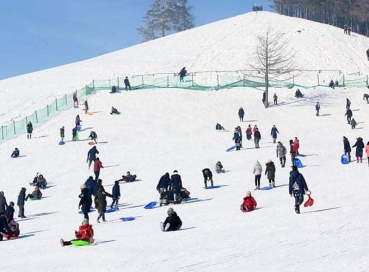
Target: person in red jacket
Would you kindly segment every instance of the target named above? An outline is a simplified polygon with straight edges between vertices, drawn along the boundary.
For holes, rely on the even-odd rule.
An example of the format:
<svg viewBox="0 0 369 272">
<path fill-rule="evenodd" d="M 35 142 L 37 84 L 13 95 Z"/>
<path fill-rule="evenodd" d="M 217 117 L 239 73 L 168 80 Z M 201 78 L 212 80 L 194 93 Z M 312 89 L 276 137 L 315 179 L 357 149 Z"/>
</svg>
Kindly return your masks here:
<svg viewBox="0 0 369 272">
<path fill-rule="evenodd" d="M 97 157 L 95 161 L 94 162 L 94 169 L 95 177 L 95 181 L 97 181 L 99 177 L 101 167 L 102 168 L 104 168 L 101 161 L 100 161 L 98 157 Z"/>
<path fill-rule="evenodd" d="M 255 199 L 251 196 L 251 192 L 249 191 L 246 192 L 246 197 L 243 198 L 243 202 L 240 207 L 241 211 L 246 212 L 252 211 L 256 209 L 257 205 L 257 203 Z"/>
<path fill-rule="evenodd" d="M 294 149 L 296 153 L 297 157 L 299 154 L 299 141 L 297 137 L 295 137 L 295 139 L 293 143 Z"/>
<path fill-rule="evenodd" d="M 62 246 L 68 246 L 72 244 L 72 241 L 85 241 L 91 244 L 94 242 L 93 235 L 94 237 L 94 231 L 92 227 L 93 226 L 89 224 L 89 220 L 85 218 L 84 218 L 82 222 L 82 224 L 79 228 L 79 231 L 75 231 L 75 233 L 76 239 L 74 239 L 70 241 L 64 241 L 61 237 L 60 242 Z"/>
</svg>

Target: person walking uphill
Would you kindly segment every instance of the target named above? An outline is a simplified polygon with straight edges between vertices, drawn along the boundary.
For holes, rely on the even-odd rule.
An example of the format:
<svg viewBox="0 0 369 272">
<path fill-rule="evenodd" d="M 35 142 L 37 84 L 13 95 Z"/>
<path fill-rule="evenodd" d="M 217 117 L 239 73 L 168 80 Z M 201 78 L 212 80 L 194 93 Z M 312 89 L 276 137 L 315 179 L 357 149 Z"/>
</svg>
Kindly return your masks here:
<svg viewBox="0 0 369 272">
<path fill-rule="evenodd" d="M 273 143 L 276 143 L 277 136 L 277 132 L 278 134 L 279 132 L 275 125 L 274 124 L 271 130 L 271 135 L 273 139 Z"/>
<path fill-rule="evenodd" d="M 241 107 L 240 107 L 238 112 L 238 116 L 239 116 L 241 122 L 243 122 L 244 115 L 245 113 L 244 114 L 244 109 Z"/>
<path fill-rule="evenodd" d="M 100 223 L 100 218 L 104 219 L 103 220 L 103 222 L 106 222 L 105 217 L 106 208 L 107 204 L 106 198 L 107 196 L 112 198 L 113 196 L 105 191 L 103 186 L 101 186 L 98 191 L 97 195 L 95 197 L 95 205 L 98 211 L 98 214 L 97 223 Z"/>
<path fill-rule="evenodd" d="M 124 80 L 125 88 L 127 92 L 129 88 L 130 91 L 131 89 L 131 87 L 130 82 L 127 76 L 126 76 Z"/>
<path fill-rule="evenodd" d="M 296 166 L 292 166 L 292 171 L 290 172 L 289 185 L 289 192 L 290 196 L 295 198 L 295 212 L 300 215 L 300 206 L 303 202 L 305 193 L 310 194 L 307 184 L 302 174 L 299 173 L 297 168 Z"/>
<path fill-rule="evenodd" d="M 236 127 L 234 133 L 233 137 L 234 143 L 235 141 L 236 150 L 240 150 L 240 144 L 241 138 L 239 130 Z"/>
<path fill-rule="evenodd" d="M 259 161 L 257 160 L 253 168 L 253 173 L 255 176 L 255 190 L 260 190 L 260 182 L 262 171 L 262 167 Z"/>
<path fill-rule="evenodd" d="M 87 156 L 88 168 L 89 169 L 90 169 L 92 162 L 96 160 L 96 155 L 100 153 L 99 152 L 96 147 L 97 146 L 93 146 L 88 152 Z"/>
<path fill-rule="evenodd" d="M 207 187 L 207 182 L 209 181 L 211 182 L 211 186 L 213 186 L 213 182 L 212 175 L 213 177 L 212 173 L 209 168 L 206 168 L 202 170 L 203 175 L 204 179 L 204 184 L 206 189 Z"/>
<path fill-rule="evenodd" d="M 283 169 L 285 166 L 286 160 L 286 156 L 287 152 L 286 147 L 279 141 L 278 142 L 277 147 L 276 150 L 277 159 L 279 156 L 280 163 Z"/>
<path fill-rule="evenodd" d="M 356 147 L 356 151 L 355 153 L 357 161 L 357 163 L 362 163 L 363 152 L 364 146 L 363 139 L 360 137 L 358 137 L 356 142 L 352 147 Z"/>
<path fill-rule="evenodd" d="M 184 82 L 184 78 L 187 74 L 187 72 L 186 67 L 184 67 L 180 70 L 179 74 L 180 78 L 180 82 Z"/>
<path fill-rule="evenodd" d="M 111 207 L 112 209 L 115 204 L 115 209 L 118 210 L 119 210 L 119 209 L 118 205 L 121 194 L 120 193 L 120 188 L 119 181 L 115 181 L 114 185 L 112 189 L 112 197 L 113 201 L 110 207 L 110 209 Z"/>
<path fill-rule="evenodd" d="M 319 102 L 317 102 L 315 106 L 316 112 L 316 116 L 319 116 L 320 106 Z"/>
<path fill-rule="evenodd" d="M 269 181 L 269 186 L 273 188 L 275 188 L 275 175 L 276 169 L 273 161 L 271 160 L 270 160 L 266 163 L 265 176 L 266 174 Z"/>
<path fill-rule="evenodd" d="M 100 171 L 101 168 L 105 168 L 104 167 L 98 157 L 97 157 L 95 161 L 94 162 L 94 169 L 95 179 L 96 183 L 99 177 Z"/>
<path fill-rule="evenodd" d="M 349 140 L 344 136 L 343 136 L 344 152 L 344 154 L 348 156 L 349 163 L 351 160 L 351 148 Z"/>
<path fill-rule="evenodd" d="M 65 129 L 63 125 L 60 129 L 60 133 L 61 141 L 63 142 L 64 141 L 65 133 Z"/>
<path fill-rule="evenodd" d="M 80 200 L 79 203 L 78 207 L 82 210 L 85 219 L 89 219 L 89 215 L 88 214 L 90 211 L 92 204 L 91 194 L 85 184 L 81 184 L 80 189 L 81 189 L 81 193 L 79 195 Z"/>
<path fill-rule="evenodd" d="M 345 116 L 347 116 L 347 123 L 350 124 L 351 124 L 351 119 L 353 115 L 352 111 L 349 107 L 346 111 Z"/>
<path fill-rule="evenodd" d="M 256 128 L 254 134 L 254 140 L 255 148 L 259 149 L 257 148 L 259 148 L 259 144 L 261 137 L 261 135 L 258 129 L 259 128 Z"/>
</svg>

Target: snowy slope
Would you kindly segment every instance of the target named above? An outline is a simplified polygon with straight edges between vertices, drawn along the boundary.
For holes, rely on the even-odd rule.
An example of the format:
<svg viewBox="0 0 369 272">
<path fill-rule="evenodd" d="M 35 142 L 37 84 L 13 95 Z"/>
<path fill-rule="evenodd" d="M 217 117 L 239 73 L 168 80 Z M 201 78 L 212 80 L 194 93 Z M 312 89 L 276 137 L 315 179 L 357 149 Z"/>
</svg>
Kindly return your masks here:
<svg viewBox="0 0 369 272">
<path fill-rule="evenodd" d="M 92 271 L 362 271 L 369 270 L 367 239 L 368 220 L 364 219 L 368 208 L 366 189 L 367 185 L 368 161 L 346 165 L 340 163 L 343 135 L 348 137 L 352 146 L 359 135 L 367 144 L 369 130 L 366 121 L 369 111 L 369 105 L 362 100 L 363 89 L 331 89 L 323 87 L 304 91 L 306 98 L 296 101 L 292 90 L 282 89 L 271 90 L 279 95 L 279 105 L 265 109 L 261 103 L 261 90 L 243 88 L 206 92 L 199 92 L 173 89 L 147 90 L 114 94 L 102 92 L 88 99 L 93 116 L 85 115 L 81 109 L 72 109 L 59 114 L 34 131 L 33 139 L 28 141 L 24 135 L 0 145 L 0 165 L 4 166 L 0 190 L 5 192 L 8 201 L 15 201 L 21 187 L 26 187 L 29 194 L 33 188 L 28 184 L 37 172 L 43 173 L 52 187 L 43 191 L 45 198 L 40 201 L 28 201 L 25 208 L 27 219 L 18 220 L 23 238 L 1 243 L 2 254 L 1 271 L 8 271 L 27 266 L 29 270 L 50 271 L 74 271 L 82 267 Z M 247 32 L 255 33 L 269 23 L 290 31 L 291 42 L 304 48 L 316 48 L 309 54 L 301 49 L 301 63 L 313 68 L 352 69 L 359 66 L 364 72 L 366 65 L 359 51 L 365 49 L 366 38 L 357 36 L 351 39 L 345 36 L 333 43 L 334 38 L 342 34 L 337 28 L 263 12 L 258 14 L 250 13 L 90 60 L 1 81 L 0 88 L 5 102 L 2 120 L 23 114 L 23 111 L 38 109 L 49 98 L 53 98 L 67 89 L 77 88 L 94 78 L 105 78 L 118 75 L 125 69 L 139 73 L 158 71 L 177 71 L 183 64 L 192 69 L 242 69 L 241 60 L 246 57 L 249 44 L 245 40 Z M 93 172 L 87 169 L 85 160 L 89 146 L 85 140 L 91 129 L 97 131 L 99 156 L 105 167 L 100 173 L 104 186 L 109 192 L 114 181 L 127 171 L 137 174 L 140 181 L 129 184 L 121 184 L 121 208 L 119 212 L 107 214 L 107 223 L 96 224 L 96 212 L 90 214 L 95 231 L 96 246 L 61 248 L 59 238 L 71 239 L 83 217 L 77 213 L 79 187 Z M 278 127 L 280 140 L 287 146 L 289 138 L 299 137 L 304 168 L 299 171 L 305 176 L 315 202 L 314 207 L 304 208 L 299 216 L 293 210 L 294 200 L 288 195 L 289 159 L 286 168 L 280 168 L 275 153 L 275 147 L 269 134 L 273 123 Z M 144 210 L 144 204 L 159 199 L 155 188 L 160 176 L 177 168 L 185 186 L 198 201 L 173 206 L 183 221 L 183 231 L 163 233 L 159 230 L 159 222 L 165 219 L 167 207 Z M 246 191 L 254 189 L 252 167 L 257 159 L 264 167 L 268 159 L 275 161 L 277 167 L 276 180 L 277 188 L 269 191 L 253 191 L 259 210 L 246 214 L 240 213 L 239 208 Z M 262 134 L 260 149 L 254 149 L 252 142 L 244 141 L 244 148 L 237 152 L 224 152 L 232 144 L 233 128 L 239 124 L 244 132 L 248 124 L 257 124 Z M 215 184 L 225 185 L 218 189 L 204 191 L 201 170 L 206 167 L 212 168 L 219 159 L 228 172 L 214 177 Z M 351 130 L 344 119 L 346 97 L 351 100 L 353 112 L 358 125 L 356 130 Z M 81 134 L 81 141 L 70 142 L 75 115 L 80 113 L 84 130 Z M 340 49 L 347 48 L 351 43 L 358 47 L 348 60 L 339 54 Z M 63 124 L 66 128 L 67 144 L 59 147 L 59 129 Z M 9 159 L 13 147 L 18 147 L 24 157 Z M 240 123 L 236 113 L 241 105 L 245 110 L 245 122 Z M 306 30 L 306 38 L 298 39 L 294 37 L 296 28 Z M 318 100 L 321 105 L 321 116 L 316 118 L 314 105 Z M 118 117 L 108 114 L 112 105 L 122 112 Z M 219 132 L 214 130 L 217 121 L 229 131 Z M 135 216 L 135 221 L 123 222 L 118 218 Z M 267 185 L 267 179 L 262 175 L 262 186 Z"/>
</svg>

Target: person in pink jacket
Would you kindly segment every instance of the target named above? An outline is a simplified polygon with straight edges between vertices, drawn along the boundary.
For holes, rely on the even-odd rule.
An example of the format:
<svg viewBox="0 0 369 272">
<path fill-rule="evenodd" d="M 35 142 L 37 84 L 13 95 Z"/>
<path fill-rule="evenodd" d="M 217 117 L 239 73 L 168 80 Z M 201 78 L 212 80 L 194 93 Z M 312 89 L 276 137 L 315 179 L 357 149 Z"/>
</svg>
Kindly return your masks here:
<svg viewBox="0 0 369 272">
<path fill-rule="evenodd" d="M 368 162 L 368 167 L 369 165 L 369 142 L 368 140 L 366 147 L 365 146 L 365 151 L 367 156 Z"/>
<path fill-rule="evenodd" d="M 95 181 L 97 181 L 99 177 L 101 167 L 102 168 L 104 168 L 101 161 L 100 161 L 98 157 L 97 157 L 95 161 L 94 162 L 94 169 L 95 177 Z"/>
</svg>

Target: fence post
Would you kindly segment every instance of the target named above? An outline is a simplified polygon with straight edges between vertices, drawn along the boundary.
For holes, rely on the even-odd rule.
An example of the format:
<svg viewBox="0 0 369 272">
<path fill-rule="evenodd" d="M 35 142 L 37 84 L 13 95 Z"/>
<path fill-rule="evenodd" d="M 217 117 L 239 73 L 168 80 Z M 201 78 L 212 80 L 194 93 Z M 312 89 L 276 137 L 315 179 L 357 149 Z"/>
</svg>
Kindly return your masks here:
<svg viewBox="0 0 369 272">
<path fill-rule="evenodd" d="M 293 88 L 295 86 L 294 77 L 294 73 L 293 76 Z"/>
<path fill-rule="evenodd" d="M 95 90 L 95 88 L 94 79 L 93 78 L 92 85 Z"/>
<path fill-rule="evenodd" d="M 366 82 L 367 86 L 369 86 L 368 83 L 368 76 L 367 74 L 367 78 Z"/>
<path fill-rule="evenodd" d="M 144 79 L 142 75 L 142 86 L 144 89 Z"/>
<path fill-rule="evenodd" d="M 65 104 L 67 107 L 67 94 L 65 94 Z"/>
<path fill-rule="evenodd" d="M 345 75 L 343 73 L 343 87 L 345 87 Z"/>
<path fill-rule="evenodd" d="M 245 79 L 245 75 L 243 75 L 243 87 L 245 87 L 246 83 Z"/>
<path fill-rule="evenodd" d="M 191 74 L 192 80 L 192 88 L 194 85 L 194 73 Z"/>
<path fill-rule="evenodd" d="M 37 124 L 38 122 L 38 120 L 37 111 L 35 111 L 36 121 Z"/>
<path fill-rule="evenodd" d="M 49 116 L 49 105 L 47 105 L 47 116 Z"/>
<path fill-rule="evenodd" d="M 85 85 L 85 94 L 87 97 L 87 85 Z"/>
<path fill-rule="evenodd" d="M 14 131 L 14 135 L 16 135 L 15 122 L 16 121 L 13 121 Z"/>
<path fill-rule="evenodd" d="M 167 75 L 167 87 L 169 87 L 169 75 Z"/>
<path fill-rule="evenodd" d="M 219 89 L 219 75 L 217 75 L 217 85 Z"/>
<path fill-rule="evenodd" d="M 4 131 L 3 133 L 4 126 L 1 127 L 2 129 L 1 128 L 2 132 L 2 140 L 4 140 Z"/>
<path fill-rule="evenodd" d="M 118 86 L 118 92 L 119 90 L 119 77 L 117 77 L 117 81 L 118 85 L 117 88 Z"/>
<path fill-rule="evenodd" d="M 318 84 L 317 86 L 320 86 L 319 79 L 319 74 L 317 74 Z"/>
<path fill-rule="evenodd" d="M 55 99 L 56 105 L 56 111 L 58 111 L 58 106 L 57 99 Z"/>
</svg>

